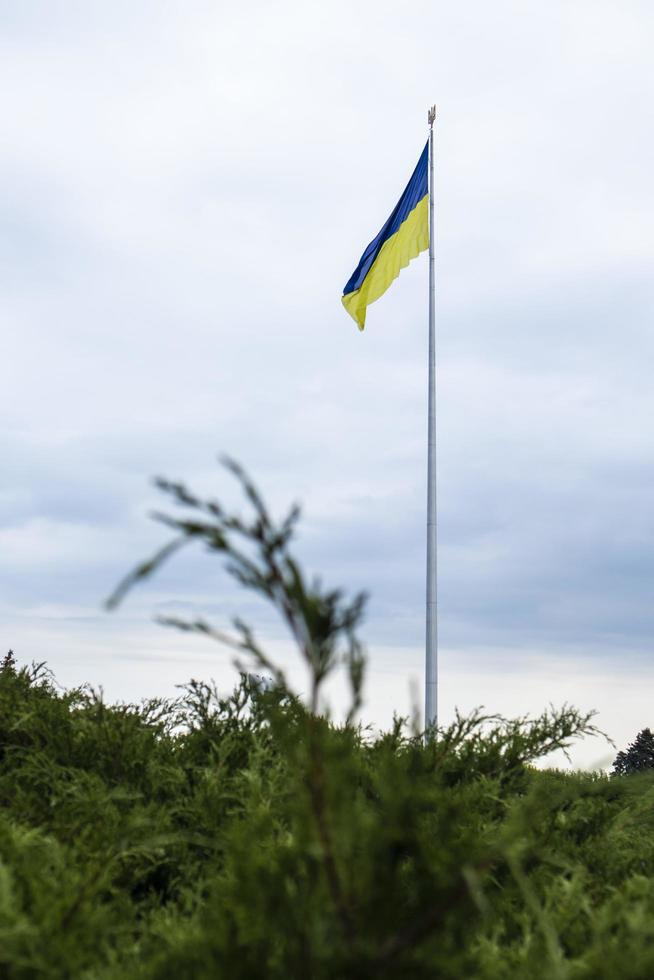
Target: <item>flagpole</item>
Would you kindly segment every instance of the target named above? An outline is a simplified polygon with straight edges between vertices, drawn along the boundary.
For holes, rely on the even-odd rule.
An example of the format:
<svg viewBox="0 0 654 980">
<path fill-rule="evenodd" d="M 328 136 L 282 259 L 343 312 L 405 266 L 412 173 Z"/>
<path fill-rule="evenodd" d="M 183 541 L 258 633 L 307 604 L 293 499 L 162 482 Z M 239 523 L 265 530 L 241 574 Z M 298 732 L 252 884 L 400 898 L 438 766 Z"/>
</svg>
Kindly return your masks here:
<svg viewBox="0 0 654 980">
<path fill-rule="evenodd" d="M 434 219 L 434 172 L 433 127 L 436 116 L 436 107 L 432 106 L 428 113 L 429 135 L 429 334 L 428 405 L 428 465 L 426 614 L 425 693 L 425 729 L 432 729 L 437 725 L 438 653 L 437 620 L 437 534 L 436 511 L 436 399 L 435 376 L 435 296 Z"/>
</svg>

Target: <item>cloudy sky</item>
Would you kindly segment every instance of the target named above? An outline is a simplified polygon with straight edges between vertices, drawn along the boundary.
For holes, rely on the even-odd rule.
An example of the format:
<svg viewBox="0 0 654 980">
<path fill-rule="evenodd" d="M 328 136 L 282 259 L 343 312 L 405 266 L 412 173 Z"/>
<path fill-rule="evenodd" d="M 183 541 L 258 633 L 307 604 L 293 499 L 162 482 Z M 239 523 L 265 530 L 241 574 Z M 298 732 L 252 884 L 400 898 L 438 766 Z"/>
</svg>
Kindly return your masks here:
<svg viewBox="0 0 654 980">
<path fill-rule="evenodd" d="M 63 684 L 101 683 L 111 699 L 168 693 L 191 676 L 214 677 L 226 688 L 234 678 L 228 655 L 200 640 L 170 633 L 151 623 L 153 611 L 205 612 L 222 624 L 237 611 L 246 615 L 281 659 L 291 658 L 282 631 L 267 611 L 229 585 L 215 559 L 189 553 L 109 616 L 101 603 L 124 572 L 166 538 L 146 515 L 158 502 L 150 477 L 164 473 L 220 497 L 235 498 L 215 458 L 224 451 L 243 461 L 278 510 L 297 498 L 305 509 L 298 550 L 307 567 L 332 583 L 372 593 L 364 635 L 371 656 L 364 718 L 380 725 L 409 708 L 423 673 L 427 263 L 421 255 L 370 313 L 362 336 L 339 304 L 342 287 L 406 183 L 426 138 L 426 109 L 436 101 L 439 563 L 442 721 L 477 704 L 515 715 L 567 701 L 600 711 L 599 722 L 621 746 L 654 720 L 649 693 L 654 679 L 654 345 L 652 263 L 654 246 L 653 11 L 645 0 L 521 2 L 298 2 L 0 0 L 0 407 L 0 612 L 4 645 L 22 661 L 47 660 Z M 579 765 L 605 762 L 611 748 L 589 741 L 574 754 Z"/>
</svg>

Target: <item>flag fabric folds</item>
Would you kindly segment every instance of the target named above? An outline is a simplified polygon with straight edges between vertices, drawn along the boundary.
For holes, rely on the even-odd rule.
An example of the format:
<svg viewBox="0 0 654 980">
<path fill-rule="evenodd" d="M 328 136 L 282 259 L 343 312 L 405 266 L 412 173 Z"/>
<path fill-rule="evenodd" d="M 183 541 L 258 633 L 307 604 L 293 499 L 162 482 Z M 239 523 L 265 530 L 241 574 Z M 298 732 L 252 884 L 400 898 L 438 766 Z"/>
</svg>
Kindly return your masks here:
<svg viewBox="0 0 654 980">
<path fill-rule="evenodd" d="M 382 296 L 404 267 L 421 252 L 429 247 L 428 188 L 428 146 L 427 142 L 410 180 L 394 210 L 378 234 L 366 248 L 355 271 L 345 286 L 342 298 L 343 305 L 356 322 L 360 330 L 364 330 L 367 306 Z"/>
</svg>

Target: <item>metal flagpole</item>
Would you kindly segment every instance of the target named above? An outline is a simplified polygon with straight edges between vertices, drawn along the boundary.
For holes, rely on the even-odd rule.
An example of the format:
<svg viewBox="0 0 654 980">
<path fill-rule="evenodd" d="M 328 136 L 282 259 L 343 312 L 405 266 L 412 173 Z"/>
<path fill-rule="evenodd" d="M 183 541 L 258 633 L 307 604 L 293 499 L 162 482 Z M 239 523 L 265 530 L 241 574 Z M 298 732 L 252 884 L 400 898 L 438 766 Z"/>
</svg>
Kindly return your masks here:
<svg viewBox="0 0 654 980">
<path fill-rule="evenodd" d="M 432 106 L 428 112 L 429 136 L 429 324 L 428 437 L 427 548 L 426 607 L 425 708 L 425 726 L 428 731 L 437 725 L 437 704 L 438 672 L 437 655 L 438 649 L 437 626 L 437 534 L 436 511 L 436 400 L 435 377 L 435 270 L 434 247 L 434 172 L 433 127 L 436 116 L 436 107 Z"/>
</svg>

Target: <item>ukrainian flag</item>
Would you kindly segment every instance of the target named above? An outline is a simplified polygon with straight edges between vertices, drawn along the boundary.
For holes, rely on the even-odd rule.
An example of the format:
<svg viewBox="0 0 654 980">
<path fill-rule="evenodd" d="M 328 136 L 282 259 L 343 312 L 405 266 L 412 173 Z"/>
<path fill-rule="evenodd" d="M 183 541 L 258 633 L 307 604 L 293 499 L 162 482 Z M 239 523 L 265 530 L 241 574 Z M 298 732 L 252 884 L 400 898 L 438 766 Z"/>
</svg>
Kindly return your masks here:
<svg viewBox="0 0 654 980">
<path fill-rule="evenodd" d="M 394 210 L 376 237 L 366 248 L 355 271 L 345 286 L 342 299 L 343 305 L 356 322 L 360 330 L 364 330 L 367 306 L 382 296 L 403 268 L 422 251 L 429 247 L 428 192 L 428 146 L 427 142 L 410 180 Z"/>
</svg>

